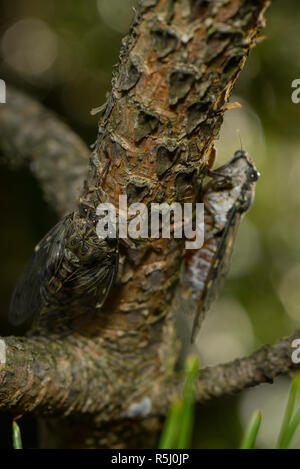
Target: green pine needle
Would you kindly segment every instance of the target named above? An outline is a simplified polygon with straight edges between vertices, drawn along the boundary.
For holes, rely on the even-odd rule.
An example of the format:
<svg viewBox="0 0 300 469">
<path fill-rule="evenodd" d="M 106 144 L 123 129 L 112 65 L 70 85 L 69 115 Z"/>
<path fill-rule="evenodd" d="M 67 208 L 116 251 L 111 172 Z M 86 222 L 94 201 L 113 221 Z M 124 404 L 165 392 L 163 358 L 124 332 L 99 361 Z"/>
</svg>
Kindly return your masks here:
<svg viewBox="0 0 300 469">
<path fill-rule="evenodd" d="M 166 420 L 159 444 L 159 449 L 185 449 L 190 446 L 193 428 L 194 410 L 194 387 L 195 381 L 198 375 L 198 362 L 197 358 L 193 356 L 189 356 L 186 361 L 185 368 L 185 383 L 183 395 L 183 399 L 177 400 L 172 404 Z"/>
<path fill-rule="evenodd" d="M 179 437 L 178 442 L 178 449 L 186 449 L 190 447 L 192 435 L 194 419 L 194 389 L 195 381 L 197 377 L 199 367 L 197 358 L 191 355 L 187 358 L 185 366 L 186 381 L 184 389 L 184 393 L 182 409 L 182 418 Z"/>
<path fill-rule="evenodd" d="M 16 449 L 23 449 L 22 443 L 21 434 L 19 426 L 16 421 L 13 421 L 12 428 L 13 444 L 13 448 Z"/>
<path fill-rule="evenodd" d="M 242 449 L 253 449 L 255 445 L 257 437 L 258 432 L 261 424 L 262 415 L 260 410 L 256 410 L 252 415 L 250 422 L 246 431 L 240 447 Z"/>
<path fill-rule="evenodd" d="M 300 372 L 298 371 L 294 373 L 293 378 L 285 411 L 277 444 L 277 449 L 287 449 L 298 426 L 300 421 L 300 416 L 299 409 L 296 413 L 295 417 L 292 419 L 293 414 L 297 397 L 299 392 L 300 386 Z"/>
<path fill-rule="evenodd" d="M 159 449 L 177 449 L 178 433 L 179 435 L 180 428 L 182 409 L 182 400 L 177 401 L 173 402 L 169 411 L 164 427 L 160 440 Z"/>
</svg>

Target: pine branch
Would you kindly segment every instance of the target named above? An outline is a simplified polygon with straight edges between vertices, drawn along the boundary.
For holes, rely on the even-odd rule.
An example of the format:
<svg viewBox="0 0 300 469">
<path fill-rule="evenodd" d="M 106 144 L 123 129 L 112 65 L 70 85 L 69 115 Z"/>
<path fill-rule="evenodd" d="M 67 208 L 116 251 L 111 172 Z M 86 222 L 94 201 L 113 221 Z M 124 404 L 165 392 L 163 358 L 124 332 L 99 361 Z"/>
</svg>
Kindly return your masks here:
<svg viewBox="0 0 300 469">
<path fill-rule="evenodd" d="M 87 175 L 89 152 L 88 148 L 74 132 L 53 113 L 47 110 L 34 99 L 11 87 L 7 87 L 7 103 L 0 106 L 0 151 L 8 164 L 14 168 L 24 165 L 28 165 L 41 185 L 46 199 L 58 215 L 62 216 L 76 209 L 83 181 Z"/>
<path fill-rule="evenodd" d="M 60 341 L 43 338 L 30 339 L 9 337 L 0 340 L 0 409 L 13 411 L 16 415 L 32 412 L 42 415 L 69 415 L 78 414 L 96 416 L 98 424 L 131 417 L 150 417 L 164 415 L 172 401 L 181 396 L 183 385 L 180 374 L 162 377 L 157 382 L 148 383 L 147 387 L 141 386 L 142 381 L 139 374 L 143 369 L 138 370 L 126 359 L 104 349 L 100 354 L 97 341 L 81 336 L 74 336 Z M 286 374 L 300 367 L 293 359 L 293 353 L 297 353 L 293 342 L 300 339 L 300 330 L 291 336 L 281 339 L 272 346 L 266 345 L 249 356 L 228 363 L 206 368 L 200 371 L 195 393 L 196 401 L 202 404 L 212 399 L 226 396 L 263 383 L 272 383 L 276 377 Z M 133 413 L 132 406 L 134 402 L 140 405 L 140 416 L 138 409 Z M 112 405 L 117 398 L 118 405 Z M 121 379 L 126 375 L 127 379 Z"/>
</svg>

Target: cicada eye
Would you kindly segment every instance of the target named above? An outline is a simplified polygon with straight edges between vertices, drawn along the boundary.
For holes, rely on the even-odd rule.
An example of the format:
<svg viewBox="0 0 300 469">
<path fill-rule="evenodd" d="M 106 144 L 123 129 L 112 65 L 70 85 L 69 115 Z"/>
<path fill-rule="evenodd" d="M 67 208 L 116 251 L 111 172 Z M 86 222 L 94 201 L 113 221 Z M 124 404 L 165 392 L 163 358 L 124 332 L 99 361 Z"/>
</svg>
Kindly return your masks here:
<svg viewBox="0 0 300 469">
<path fill-rule="evenodd" d="M 249 176 L 249 180 L 252 182 L 253 182 L 257 181 L 260 175 L 260 173 L 258 171 L 254 170 L 250 172 Z"/>
</svg>

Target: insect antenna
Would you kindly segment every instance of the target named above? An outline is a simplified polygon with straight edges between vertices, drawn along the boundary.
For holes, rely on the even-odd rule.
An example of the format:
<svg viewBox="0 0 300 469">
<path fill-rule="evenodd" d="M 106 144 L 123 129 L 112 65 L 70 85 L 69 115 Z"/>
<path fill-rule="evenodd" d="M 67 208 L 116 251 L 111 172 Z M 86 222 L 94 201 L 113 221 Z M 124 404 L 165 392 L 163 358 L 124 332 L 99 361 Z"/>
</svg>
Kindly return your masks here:
<svg viewBox="0 0 300 469">
<path fill-rule="evenodd" d="M 236 130 L 239 138 L 241 149 L 242 152 L 243 150 L 243 146 L 241 136 L 240 129 L 238 129 Z"/>
</svg>

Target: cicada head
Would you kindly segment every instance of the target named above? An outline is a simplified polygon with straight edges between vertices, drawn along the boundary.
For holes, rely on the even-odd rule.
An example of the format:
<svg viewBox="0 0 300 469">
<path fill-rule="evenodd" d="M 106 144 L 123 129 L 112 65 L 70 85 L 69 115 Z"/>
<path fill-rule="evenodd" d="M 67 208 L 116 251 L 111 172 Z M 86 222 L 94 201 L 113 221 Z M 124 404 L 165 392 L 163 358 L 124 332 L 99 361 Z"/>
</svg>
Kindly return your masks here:
<svg viewBox="0 0 300 469">
<path fill-rule="evenodd" d="M 232 174 L 231 179 L 232 177 L 233 186 L 236 187 L 239 196 L 237 200 L 241 212 L 244 212 L 250 209 L 254 200 L 255 190 L 255 184 L 259 178 L 260 174 L 257 170 L 253 161 L 249 157 L 245 151 L 239 150 L 235 154 L 232 160 L 227 164 L 230 166 L 229 170 Z"/>
<path fill-rule="evenodd" d="M 220 205 L 224 205 L 224 209 L 228 210 L 234 206 L 236 210 L 242 213 L 250 209 L 254 199 L 255 189 L 255 184 L 259 177 L 259 173 L 256 168 L 253 161 L 249 157 L 246 152 L 239 150 L 229 162 L 213 171 L 214 177 L 210 184 L 208 184 L 208 194 L 212 193 L 213 197 L 217 199 Z"/>
</svg>

